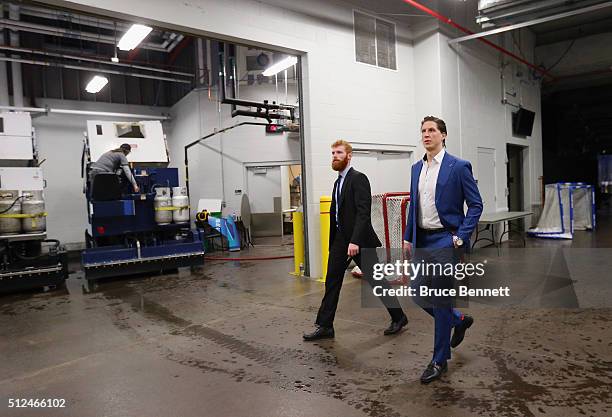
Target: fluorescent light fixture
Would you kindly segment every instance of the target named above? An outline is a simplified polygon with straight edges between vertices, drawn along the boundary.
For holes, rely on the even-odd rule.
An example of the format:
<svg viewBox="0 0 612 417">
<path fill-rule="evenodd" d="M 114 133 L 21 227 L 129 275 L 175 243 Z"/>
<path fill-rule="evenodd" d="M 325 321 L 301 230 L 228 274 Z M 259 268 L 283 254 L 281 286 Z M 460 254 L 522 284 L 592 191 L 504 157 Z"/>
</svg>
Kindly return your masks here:
<svg viewBox="0 0 612 417">
<path fill-rule="evenodd" d="M 271 76 L 289 68 L 297 63 L 297 57 L 293 56 L 290 56 L 274 64 L 266 69 L 263 73 L 264 76 Z"/>
<path fill-rule="evenodd" d="M 119 49 L 124 51 L 128 51 L 133 49 L 141 43 L 144 39 L 153 29 L 150 27 L 138 24 L 133 24 L 130 28 L 122 37 L 117 45 Z"/>
<path fill-rule="evenodd" d="M 98 75 L 95 75 L 89 82 L 86 87 L 86 91 L 90 93 L 95 93 L 99 92 L 108 82 L 108 80 L 106 77 Z"/>
</svg>

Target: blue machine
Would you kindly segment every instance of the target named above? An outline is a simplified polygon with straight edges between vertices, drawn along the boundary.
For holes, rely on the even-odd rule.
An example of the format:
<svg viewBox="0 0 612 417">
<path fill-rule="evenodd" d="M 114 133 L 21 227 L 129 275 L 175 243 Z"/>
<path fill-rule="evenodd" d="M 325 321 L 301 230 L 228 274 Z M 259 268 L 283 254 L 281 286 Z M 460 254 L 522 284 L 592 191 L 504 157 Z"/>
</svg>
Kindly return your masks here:
<svg viewBox="0 0 612 417">
<path fill-rule="evenodd" d="M 140 189 L 136 195 L 126 184 L 122 184 L 117 174 L 97 174 L 92 182 L 88 177 L 86 183 L 86 192 L 88 211 L 89 227 L 86 231 L 86 248 L 82 253 L 82 262 L 86 279 L 93 279 L 147 272 L 160 272 L 186 266 L 202 265 L 204 261 L 204 249 L 200 232 L 190 230 L 190 222 L 161 224 L 156 223 L 155 189 L 159 187 L 179 187 L 178 168 L 145 167 L 140 164 L 134 170 L 134 177 Z"/>
</svg>

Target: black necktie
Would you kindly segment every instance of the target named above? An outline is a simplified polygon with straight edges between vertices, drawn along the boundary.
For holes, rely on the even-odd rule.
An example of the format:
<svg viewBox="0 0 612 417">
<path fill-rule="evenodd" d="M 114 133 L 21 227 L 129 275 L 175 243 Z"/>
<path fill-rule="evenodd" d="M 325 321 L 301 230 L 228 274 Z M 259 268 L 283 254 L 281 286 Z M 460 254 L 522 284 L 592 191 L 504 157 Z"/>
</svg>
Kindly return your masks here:
<svg viewBox="0 0 612 417">
<path fill-rule="evenodd" d="M 342 176 L 343 175 L 339 174 L 337 179 L 334 184 L 334 196 L 336 199 L 336 203 L 338 202 L 338 198 L 339 196 L 340 190 L 339 190 L 342 177 Z"/>
<path fill-rule="evenodd" d="M 341 192 L 340 187 L 342 176 L 343 175 L 339 174 L 337 180 L 335 181 L 334 188 L 334 194 L 336 205 L 335 209 L 336 215 L 336 224 L 338 224 L 339 201 L 340 194 Z"/>
</svg>

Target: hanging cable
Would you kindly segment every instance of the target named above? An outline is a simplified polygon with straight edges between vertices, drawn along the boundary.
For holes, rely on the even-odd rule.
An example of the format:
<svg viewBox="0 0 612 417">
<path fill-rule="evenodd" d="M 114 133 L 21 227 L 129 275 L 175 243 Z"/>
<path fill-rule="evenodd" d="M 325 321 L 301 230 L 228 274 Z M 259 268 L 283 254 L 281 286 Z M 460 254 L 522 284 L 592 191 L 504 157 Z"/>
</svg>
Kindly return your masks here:
<svg viewBox="0 0 612 417">
<path fill-rule="evenodd" d="M 573 46 L 575 42 L 575 39 L 573 39 L 568 47 L 565 51 L 554 64 L 547 68 L 547 71 L 549 71 L 560 63 L 565 57 Z"/>
<path fill-rule="evenodd" d="M 17 197 L 10 206 L 6 209 L 0 212 L 0 214 L 3 214 L 11 210 L 17 202 L 19 200 L 24 198 L 25 196 L 22 195 L 22 196 Z"/>
</svg>

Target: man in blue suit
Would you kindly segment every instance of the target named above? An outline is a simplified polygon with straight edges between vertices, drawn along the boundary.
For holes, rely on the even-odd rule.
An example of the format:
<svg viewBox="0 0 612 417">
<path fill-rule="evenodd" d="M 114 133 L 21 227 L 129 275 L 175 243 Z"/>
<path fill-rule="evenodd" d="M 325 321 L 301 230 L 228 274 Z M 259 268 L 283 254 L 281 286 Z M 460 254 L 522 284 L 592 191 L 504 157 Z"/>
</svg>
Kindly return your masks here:
<svg viewBox="0 0 612 417">
<path fill-rule="evenodd" d="M 425 156 L 412 166 L 411 179 L 411 199 L 403 246 L 409 257 L 414 256 L 429 263 L 456 263 L 458 259 L 457 253 L 460 248 L 469 248 L 469 240 L 478 223 L 483 207 L 482 201 L 469 162 L 453 156 L 445 151 L 445 141 L 447 134 L 445 122 L 437 117 L 426 116 L 421 123 L 422 142 L 426 150 Z M 417 297 L 417 303 L 434 318 L 435 330 L 433 358 L 421 377 L 421 382 L 425 384 L 437 379 L 447 370 L 447 361 L 451 356 L 449 348 L 458 346 L 464 338 L 466 330 L 473 324 L 473 318 L 453 309 L 452 297 L 435 295 L 424 300 Z M 419 287 L 445 289 L 454 287 L 451 278 L 421 276 L 413 281 L 413 285 L 419 293 Z M 464 213 L 464 203 L 467 204 L 467 213 Z M 451 340 L 451 332 L 454 328 L 454 332 Z"/>
</svg>

